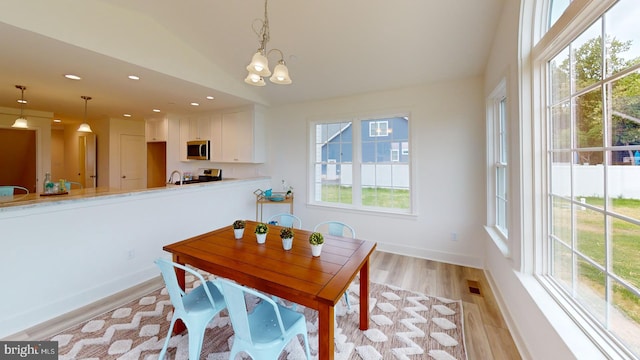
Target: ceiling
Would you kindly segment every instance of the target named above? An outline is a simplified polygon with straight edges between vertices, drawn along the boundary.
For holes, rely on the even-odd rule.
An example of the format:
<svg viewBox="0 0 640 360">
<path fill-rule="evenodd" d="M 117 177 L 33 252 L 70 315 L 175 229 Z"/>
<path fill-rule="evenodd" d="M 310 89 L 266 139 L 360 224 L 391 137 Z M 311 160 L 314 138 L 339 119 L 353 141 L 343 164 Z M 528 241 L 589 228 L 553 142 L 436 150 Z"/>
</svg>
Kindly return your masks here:
<svg viewBox="0 0 640 360">
<path fill-rule="evenodd" d="M 25 85 L 26 110 L 52 111 L 55 117 L 68 121 L 82 121 L 84 110 L 83 94 L 93 98 L 88 104 L 88 119 L 107 117 L 120 118 L 127 112 L 136 120 L 155 115 L 151 109 L 160 109 L 162 113 L 188 113 L 208 111 L 258 102 L 268 105 L 280 105 L 404 87 L 483 74 L 502 8 L 505 0 L 443 0 L 325 0 L 319 1 L 271 0 L 268 7 L 271 36 L 268 49 L 277 48 L 283 51 L 293 81 L 292 85 L 276 85 L 267 81 L 266 87 L 253 87 L 243 82 L 249 60 L 258 47 L 258 38 L 252 30 L 253 19 L 263 18 L 264 4 L 261 0 L 85 0 L 75 14 L 75 21 L 64 21 L 64 7 L 39 0 L 28 0 L 40 6 L 22 6 L 23 1 L 14 1 L 11 9 L 0 7 L 0 48 L 4 49 L 0 61 L 0 106 L 16 108 L 20 92 L 14 85 Z M 109 39 L 118 39 L 128 46 L 136 46 L 136 51 L 119 51 Z M 62 76 L 68 72 L 83 76 L 81 81 L 68 80 Z M 277 61 L 277 55 L 268 57 L 272 68 Z M 126 79 L 131 73 L 141 77 L 138 81 Z M 172 60 L 162 64 L 162 51 Z M 202 64 L 210 64 L 211 72 L 203 70 Z M 152 49 L 144 39 L 152 40 L 156 47 Z M 29 10 L 30 17 L 15 12 Z M 201 103 L 197 108 L 188 104 L 193 101 Z M 118 25 L 104 28 L 108 21 Z M 215 100 L 205 100 L 206 95 L 214 96 Z"/>
</svg>

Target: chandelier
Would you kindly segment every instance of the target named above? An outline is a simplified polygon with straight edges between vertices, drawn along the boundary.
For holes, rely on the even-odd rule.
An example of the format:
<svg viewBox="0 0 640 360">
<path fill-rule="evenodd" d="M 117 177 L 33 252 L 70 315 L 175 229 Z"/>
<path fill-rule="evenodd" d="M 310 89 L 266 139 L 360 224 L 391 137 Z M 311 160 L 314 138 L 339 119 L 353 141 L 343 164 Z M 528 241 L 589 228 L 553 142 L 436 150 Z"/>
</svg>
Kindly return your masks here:
<svg viewBox="0 0 640 360">
<path fill-rule="evenodd" d="M 289 76 L 288 69 L 285 64 L 283 52 L 275 48 L 267 51 L 267 44 L 270 40 L 269 25 L 267 10 L 267 0 L 265 0 L 264 19 L 255 19 L 252 26 L 254 31 L 258 37 L 260 46 L 256 53 L 253 56 L 251 62 L 247 67 L 248 74 L 244 81 L 250 85 L 259 86 L 265 86 L 264 77 L 270 76 L 270 81 L 276 84 L 291 84 L 292 80 Z M 276 50 L 280 55 L 280 59 L 274 69 L 273 76 L 269 69 L 267 56 Z"/>
<path fill-rule="evenodd" d="M 21 104 L 20 114 L 20 118 L 16 119 L 12 126 L 14 128 L 20 128 L 24 129 L 28 128 L 28 125 L 27 120 L 23 115 L 24 104 L 27 102 L 24 99 L 24 90 L 26 90 L 26 87 L 21 85 L 15 85 L 16 88 L 21 90 L 21 100 L 17 101 Z"/>
</svg>

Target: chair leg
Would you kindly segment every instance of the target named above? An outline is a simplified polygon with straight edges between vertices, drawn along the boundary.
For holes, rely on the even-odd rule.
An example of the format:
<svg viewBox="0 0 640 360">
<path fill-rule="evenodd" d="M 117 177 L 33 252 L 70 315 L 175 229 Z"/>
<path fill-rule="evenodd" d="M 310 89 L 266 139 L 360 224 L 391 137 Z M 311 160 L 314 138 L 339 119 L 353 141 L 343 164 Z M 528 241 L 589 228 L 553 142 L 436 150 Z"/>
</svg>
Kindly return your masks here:
<svg viewBox="0 0 640 360">
<path fill-rule="evenodd" d="M 310 349 L 308 337 L 307 333 L 302 333 L 303 338 L 305 346 L 306 358 L 307 360 L 311 360 Z"/>
<path fill-rule="evenodd" d="M 206 329 L 206 324 L 197 324 L 196 326 L 192 326 L 188 331 L 189 355 L 189 360 L 199 360 L 203 342 L 204 336 Z"/>
<path fill-rule="evenodd" d="M 159 355 L 158 360 L 163 360 L 166 354 L 166 353 L 173 329 L 176 319 L 172 318 L 168 332 L 164 343 L 161 351 Z"/>
</svg>

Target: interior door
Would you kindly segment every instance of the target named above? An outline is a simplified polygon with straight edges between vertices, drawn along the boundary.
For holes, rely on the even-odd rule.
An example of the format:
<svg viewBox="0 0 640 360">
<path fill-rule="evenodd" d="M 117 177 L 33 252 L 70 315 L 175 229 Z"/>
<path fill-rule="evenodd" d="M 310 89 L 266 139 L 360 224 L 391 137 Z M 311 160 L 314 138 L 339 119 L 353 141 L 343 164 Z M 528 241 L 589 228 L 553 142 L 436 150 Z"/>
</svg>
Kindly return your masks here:
<svg viewBox="0 0 640 360">
<path fill-rule="evenodd" d="M 79 137 L 78 165 L 80 174 L 80 181 L 85 188 L 92 188 L 96 187 L 96 181 L 97 177 L 96 170 L 96 136 L 92 133 L 88 133 Z"/>
<path fill-rule="evenodd" d="M 121 134 L 120 139 L 120 190 L 133 190 L 146 188 L 146 143 L 144 135 L 131 135 Z"/>
</svg>

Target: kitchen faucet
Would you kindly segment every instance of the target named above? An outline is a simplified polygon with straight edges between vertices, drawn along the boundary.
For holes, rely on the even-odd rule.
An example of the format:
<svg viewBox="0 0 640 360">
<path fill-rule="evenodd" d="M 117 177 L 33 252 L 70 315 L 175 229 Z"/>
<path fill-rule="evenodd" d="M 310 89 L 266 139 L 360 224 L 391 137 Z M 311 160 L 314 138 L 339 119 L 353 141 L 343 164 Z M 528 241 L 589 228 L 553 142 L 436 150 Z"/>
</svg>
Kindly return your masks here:
<svg viewBox="0 0 640 360">
<path fill-rule="evenodd" d="M 183 183 L 182 173 L 178 170 L 174 170 L 171 174 L 169 179 L 168 180 L 167 184 L 172 184 L 172 180 L 175 173 L 176 175 L 176 172 L 179 176 L 179 184 L 182 185 Z"/>
</svg>

